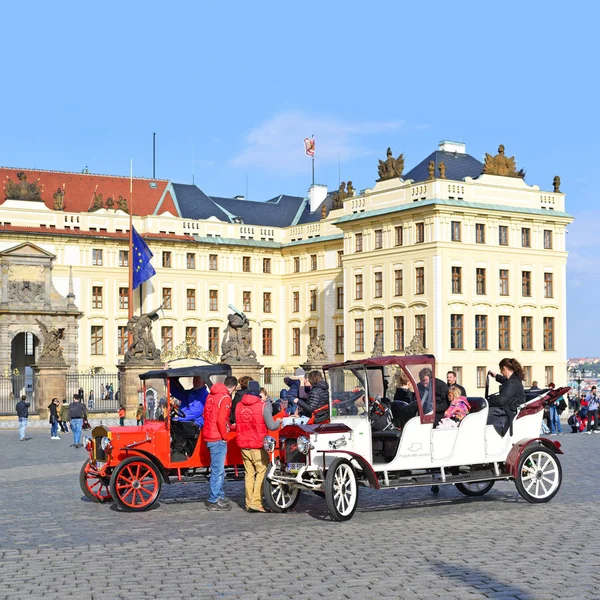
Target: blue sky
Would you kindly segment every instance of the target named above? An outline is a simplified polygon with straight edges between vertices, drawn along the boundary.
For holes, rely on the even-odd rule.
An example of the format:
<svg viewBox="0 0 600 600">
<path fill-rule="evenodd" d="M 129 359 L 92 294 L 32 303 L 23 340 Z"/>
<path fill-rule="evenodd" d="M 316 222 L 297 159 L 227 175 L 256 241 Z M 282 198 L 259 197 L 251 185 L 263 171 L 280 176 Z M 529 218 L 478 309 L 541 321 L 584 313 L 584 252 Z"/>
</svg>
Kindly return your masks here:
<svg viewBox="0 0 600 600">
<path fill-rule="evenodd" d="M 552 176 L 560 174 L 569 212 L 578 218 L 569 228 L 568 315 L 570 356 L 600 355 L 595 332 L 600 327 L 596 273 L 600 212 L 595 202 L 600 183 L 596 147 L 599 142 L 597 22 L 599 10 L 593 2 L 478 2 L 376 3 L 324 0 L 299 2 L 42 2 L 24 2 L 5 5 L 0 43 L 4 80 L 1 98 L 0 165 L 79 171 L 87 165 L 92 173 L 127 174 L 132 157 L 136 176 L 152 175 L 152 133 L 157 132 L 157 177 L 190 184 L 194 170 L 196 183 L 210 195 L 245 194 L 247 177 L 249 198 L 260 201 L 282 193 L 304 195 L 310 182 L 310 160 L 302 155 L 302 137 L 315 133 L 317 140 L 316 181 L 337 188 L 339 156 L 342 180 L 352 179 L 357 189 L 373 186 L 377 164 L 388 146 L 405 156 L 407 170 L 433 151 L 441 139 L 464 140 L 468 152 L 479 158 L 502 143 L 527 173 L 526 182 L 551 190 Z"/>
</svg>

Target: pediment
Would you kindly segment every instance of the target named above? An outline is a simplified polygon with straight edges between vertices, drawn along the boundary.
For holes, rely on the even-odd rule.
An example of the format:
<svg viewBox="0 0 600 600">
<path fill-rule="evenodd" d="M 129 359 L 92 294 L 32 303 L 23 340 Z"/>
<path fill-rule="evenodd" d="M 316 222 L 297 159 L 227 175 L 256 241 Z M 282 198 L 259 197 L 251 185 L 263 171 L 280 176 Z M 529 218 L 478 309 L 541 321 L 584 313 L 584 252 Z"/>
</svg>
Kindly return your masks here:
<svg viewBox="0 0 600 600">
<path fill-rule="evenodd" d="M 25 242 L 15 246 L 1 252 L 0 253 L 0 257 L 18 257 L 37 258 L 54 259 L 55 255 L 30 242 Z"/>
</svg>

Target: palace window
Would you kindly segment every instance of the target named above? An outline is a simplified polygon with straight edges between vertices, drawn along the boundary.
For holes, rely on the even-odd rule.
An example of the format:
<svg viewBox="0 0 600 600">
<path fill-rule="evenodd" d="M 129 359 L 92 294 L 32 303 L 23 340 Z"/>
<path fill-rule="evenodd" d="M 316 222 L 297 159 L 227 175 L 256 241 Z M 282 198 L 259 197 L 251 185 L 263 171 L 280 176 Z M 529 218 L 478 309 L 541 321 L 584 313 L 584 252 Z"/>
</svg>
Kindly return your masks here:
<svg viewBox="0 0 600 600">
<path fill-rule="evenodd" d="M 476 268 L 476 293 L 479 295 L 486 295 L 486 268 Z"/>
<path fill-rule="evenodd" d="M 476 223 L 476 243 L 481 244 L 485 244 L 485 224 Z"/>
<path fill-rule="evenodd" d="M 251 291 L 243 291 L 243 301 L 242 303 L 244 312 L 249 312 L 252 310 L 251 307 Z"/>
<path fill-rule="evenodd" d="M 210 254 L 209 257 L 209 270 L 218 270 L 218 255 L 214 254 Z"/>
<path fill-rule="evenodd" d="M 95 266 L 102 266 L 103 264 L 103 250 L 101 249 L 93 249 L 92 252 L 92 265 Z"/>
<path fill-rule="evenodd" d="M 344 325 L 336 325 L 336 354 L 344 354 Z"/>
<path fill-rule="evenodd" d="M 264 367 L 263 372 L 263 383 L 266 385 L 271 385 L 272 383 L 272 368 L 270 367 Z"/>
<path fill-rule="evenodd" d="M 552 230 L 544 230 L 544 249 L 552 249 L 553 247 L 553 241 Z"/>
<path fill-rule="evenodd" d="M 251 257 L 247 256 L 243 256 L 245 257 L 242 257 L 242 262 L 243 272 L 251 272 Z"/>
<path fill-rule="evenodd" d="M 197 327 L 186 327 L 185 330 L 185 340 L 187 344 L 192 344 L 197 345 Z M 218 332 L 218 327 L 217 330 Z"/>
<path fill-rule="evenodd" d="M 374 272 L 374 298 L 381 298 L 383 295 L 383 285 L 382 272 Z"/>
<path fill-rule="evenodd" d="M 554 383 L 554 367 L 552 366 L 546 366 L 545 369 L 545 387 L 548 387 L 550 383 Z"/>
<path fill-rule="evenodd" d="M 271 313 L 271 292 L 263 292 L 263 312 L 266 313 Z"/>
<path fill-rule="evenodd" d="M 487 367 L 483 366 L 478 366 L 477 369 L 477 387 L 480 388 L 485 388 L 486 386 L 487 374 Z"/>
<path fill-rule="evenodd" d="M 34 356 L 34 336 L 32 332 L 25 332 L 25 356 Z"/>
<path fill-rule="evenodd" d="M 555 349 L 554 344 L 554 317 L 543 317 L 544 339 L 544 350 L 551 351 Z"/>
<path fill-rule="evenodd" d="M 553 298 L 553 273 L 544 273 L 544 298 Z"/>
<path fill-rule="evenodd" d="M 394 316 L 394 351 L 402 351 L 404 348 L 404 316 Z"/>
<path fill-rule="evenodd" d="M 273 332 L 272 328 L 263 328 L 262 351 L 263 349 L 262 355 L 273 355 Z"/>
<path fill-rule="evenodd" d="M 300 355 L 300 328 L 293 328 L 292 331 L 292 355 Z"/>
<path fill-rule="evenodd" d="M 505 269 L 499 269 L 499 294 L 502 296 L 509 296 L 509 271 Z"/>
<path fill-rule="evenodd" d="M 219 341 L 220 333 L 218 327 L 208 327 L 208 350 L 214 354 L 219 354 Z"/>
<path fill-rule="evenodd" d="M 522 342 L 521 344 L 522 350 L 533 350 L 532 339 L 533 339 L 532 322 L 532 317 L 526 317 L 521 317 L 521 336 Z"/>
<path fill-rule="evenodd" d="M 271 273 L 271 258 L 263 258 L 263 273 Z"/>
<path fill-rule="evenodd" d="M 403 296 L 403 269 L 398 269 L 394 271 L 394 296 Z"/>
<path fill-rule="evenodd" d="M 499 245 L 508 246 L 508 226 L 504 226 L 503 225 L 499 226 Z"/>
<path fill-rule="evenodd" d="M 299 298 L 299 291 L 294 291 L 293 294 L 293 302 L 292 311 L 295 312 L 299 312 L 299 307 L 300 303 Z"/>
<path fill-rule="evenodd" d="M 128 332 L 126 326 L 118 326 L 117 331 L 117 355 L 123 355 L 127 352 L 128 348 Z"/>
<path fill-rule="evenodd" d="M 425 285 L 424 276 L 424 267 L 417 267 L 415 270 L 416 279 L 415 294 L 425 294 L 424 283 Z"/>
<path fill-rule="evenodd" d="M 341 250 L 337 251 L 337 265 L 338 267 L 342 267 L 343 263 L 343 252 L 344 251 Z"/>
<path fill-rule="evenodd" d="M 311 289 L 310 292 L 310 305 L 309 310 L 312 311 L 316 311 L 317 309 L 317 289 Z"/>
<path fill-rule="evenodd" d="M 163 288 L 162 291 L 162 308 L 167 309 L 172 309 L 172 288 L 168 287 L 170 288 Z"/>
<path fill-rule="evenodd" d="M 187 269 L 196 269 L 196 257 L 195 253 L 187 253 L 186 256 L 186 263 Z"/>
<path fill-rule="evenodd" d="M 424 243 L 425 239 L 424 230 L 424 224 L 425 223 L 421 222 L 420 223 L 416 223 L 415 228 L 416 226 L 416 243 Z"/>
<path fill-rule="evenodd" d="M 340 286 L 336 288 L 337 290 L 337 309 L 343 309 L 344 307 L 344 287 Z"/>
<path fill-rule="evenodd" d="M 475 315 L 475 350 L 487 350 L 487 315 Z"/>
<path fill-rule="evenodd" d="M 452 293 L 457 294 L 462 293 L 462 267 L 456 266 L 452 266 Z"/>
<path fill-rule="evenodd" d="M 374 327 L 374 341 L 379 335 L 381 340 L 383 348 L 384 338 L 384 319 L 381 317 L 377 317 L 373 319 Z"/>
<path fill-rule="evenodd" d="M 456 378 L 458 383 L 460 383 L 462 380 L 462 366 L 453 366 L 451 370 L 456 374 Z"/>
<path fill-rule="evenodd" d="M 415 315 L 415 333 L 419 338 L 424 347 L 426 347 L 426 315 Z"/>
<path fill-rule="evenodd" d="M 103 355 L 104 326 L 91 326 L 91 355 Z"/>
<path fill-rule="evenodd" d="M 121 309 L 128 309 L 129 305 L 129 287 L 119 287 L 118 308 Z"/>
<path fill-rule="evenodd" d="M 531 278 L 531 271 L 522 271 L 522 296 L 526 297 L 530 297 L 532 295 Z"/>
<path fill-rule="evenodd" d="M 356 274 L 355 277 L 355 299 L 360 301 L 363 297 L 363 278 L 362 274 Z"/>
<path fill-rule="evenodd" d="M 499 316 L 499 350 L 503 350 L 507 351 L 510 350 L 510 316 Z"/>
<path fill-rule="evenodd" d="M 217 311 L 218 309 L 218 290 L 209 290 L 209 310 L 212 311 Z"/>
<path fill-rule="evenodd" d="M 452 221 L 451 224 L 451 241 L 460 242 L 461 240 L 461 223 L 457 221 Z"/>
<path fill-rule="evenodd" d="M 532 367 L 530 366 L 523 366 L 524 379 L 523 383 L 525 387 L 530 387 L 532 383 Z"/>
<path fill-rule="evenodd" d="M 355 236 L 355 252 L 362 252 L 363 248 L 363 234 L 361 233 L 356 233 Z"/>
<path fill-rule="evenodd" d="M 374 231 L 375 235 L 375 249 L 381 249 L 383 246 L 383 233 L 382 229 L 378 229 Z"/>
<path fill-rule="evenodd" d="M 309 327 L 309 339 L 312 343 L 312 341 L 317 339 L 318 335 L 318 332 L 317 327 Z"/>
<path fill-rule="evenodd" d="M 161 329 L 161 336 L 162 348 L 163 352 L 169 351 L 173 350 L 173 326 L 162 326 Z"/>
<path fill-rule="evenodd" d="M 92 309 L 102 309 L 103 305 L 103 290 L 102 286 L 92 286 Z"/>
<path fill-rule="evenodd" d="M 128 267 L 129 265 L 129 251 L 125 250 L 120 250 L 119 253 L 119 267 Z"/>
<path fill-rule="evenodd" d="M 450 345 L 451 349 L 464 349 L 463 334 L 463 314 L 451 314 L 450 319 L 451 323 L 450 340 Z"/>
<path fill-rule="evenodd" d="M 293 262 L 294 268 L 294 272 L 300 272 L 300 257 L 294 257 Z"/>
<path fill-rule="evenodd" d="M 522 228 L 522 247 L 530 248 L 531 246 L 531 229 L 529 228 Z"/>
<path fill-rule="evenodd" d="M 186 302 L 187 310 L 196 310 L 196 290 L 194 289 L 187 289 L 186 292 Z"/>
<path fill-rule="evenodd" d="M 317 256 L 316 254 L 312 254 L 310 257 L 311 263 L 311 270 L 313 270 L 313 271 L 317 270 Z"/>
<path fill-rule="evenodd" d="M 165 268 L 171 268 L 172 266 L 172 253 L 169 251 L 163 251 L 162 254 L 162 267 Z"/>
<path fill-rule="evenodd" d="M 395 229 L 395 245 L 398 246 L 402 246 L 403 244 L 403 227 L 401 226 L 396 226 Z"/>
<path fill-rule="evenodd" d="M 364 319 L 355 319 L 355 352 L 364 352 Z"/>
</svg>

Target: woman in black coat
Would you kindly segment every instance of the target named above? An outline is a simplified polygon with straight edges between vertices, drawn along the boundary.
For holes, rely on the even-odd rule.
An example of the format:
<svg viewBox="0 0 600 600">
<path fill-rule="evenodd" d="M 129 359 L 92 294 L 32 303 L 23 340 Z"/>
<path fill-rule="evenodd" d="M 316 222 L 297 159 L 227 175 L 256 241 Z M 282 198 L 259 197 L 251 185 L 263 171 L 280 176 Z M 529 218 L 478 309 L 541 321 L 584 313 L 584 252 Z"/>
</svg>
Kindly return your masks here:
<svg viewBox="0 0 600 600">
<path fill-rule="evenodd" d="M 524 376 L 523 368 L 516 359 L 505 358 L 499 363 L 500 371 L 500 375 L 490 371 L 490 374 L 501 384 L 499 394 L 495 394 L 488 398 L 489 409 L 488 418 L 488 424 L 492 424 L 500 436 L 504 436 L 508 431 L 512 429 L 512 423 L 516 415 L 517 407 L 525 401 L 525 396 L 523 384 Z"/>
<path fill-rule="evenodd" d="M 329 388 L 320 371 L 314 370 L 308 373 L 307 379 L 311 386 L 308 399 L 308 402 L 296 398 L 294 402 L 300 407 L 302 415 L 315 417 L 315 423 L 321 423 L 329 420 Z"/>
</svg>

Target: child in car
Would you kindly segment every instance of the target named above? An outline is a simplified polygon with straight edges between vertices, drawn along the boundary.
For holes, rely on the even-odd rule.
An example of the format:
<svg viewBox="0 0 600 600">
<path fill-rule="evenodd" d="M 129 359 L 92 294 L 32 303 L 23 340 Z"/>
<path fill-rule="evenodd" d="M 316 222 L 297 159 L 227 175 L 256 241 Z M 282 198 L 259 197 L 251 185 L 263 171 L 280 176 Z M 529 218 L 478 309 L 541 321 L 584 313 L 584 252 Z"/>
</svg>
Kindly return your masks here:
<svg viewBox="0 0 600 600">
<path fill-rule="evenodd" d="M 446 410 L 438 428 L 456 428 L 462 420 L 470 411 L 470 406 L 466 397 L 461 395 L 461 390 L 456 386 L 450 386 L 448 394 L 448 398 L 450 402 L 450 406 Z"/>
</svg>

